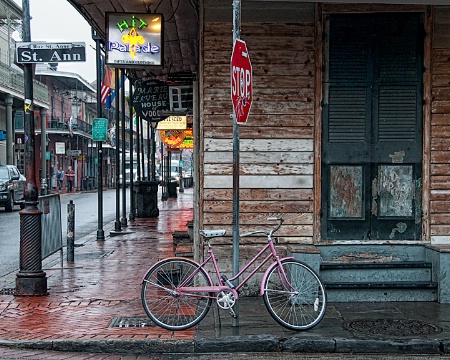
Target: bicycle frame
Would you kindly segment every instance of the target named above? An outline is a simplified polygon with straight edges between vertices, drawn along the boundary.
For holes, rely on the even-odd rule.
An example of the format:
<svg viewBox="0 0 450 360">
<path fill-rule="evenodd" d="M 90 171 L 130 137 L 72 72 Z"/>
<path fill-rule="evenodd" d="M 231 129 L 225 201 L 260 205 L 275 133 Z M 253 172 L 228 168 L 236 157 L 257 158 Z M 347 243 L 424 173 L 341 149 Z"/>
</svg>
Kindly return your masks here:
<svg viewBox="0 0 450 360">
<path fill-rule="evenodd" d="M 241 287 L 265 264 L 271 259 L 273 259 L 273 263 L 266 271 L 261 282 L 260 293 L 261 297 L 264 293 L 263 285 L 266 277 L 270 269 L 277 264 L 280 265 L 281 272 L 280 276 L 282 276 L 285 283 L 286 283 L 293 289 L 289 282 L 282 266 L 281 265 L 281 261 L 287 259 L 293 259 L 293 257 L 287 257 L 280 259 L 273 244 L 273 240 L 269 239 L 268 244 L 264 246 L 262 250 L 251 260 L 233 277 L 228 280 L 233 281 L 239 278 L 251 266 L 270 248 L 270 252 L 263 261 L 258 264 L 237 286 L 233 288 L 226 285 L 222 279 L 221 274 L 212 247 L 208 245 L 209 246 L 208 253 L 209 255 L 187 279 L 176 289 L 173 291 L 178 295 L 182 295 L 197 296 L 192 293 L 200 293 L 205 292 L 214 293 L 218 293 L 225 290 L 232 292 L 236 299 L 239 297 L 238 292 Z M 206 286 L 200 287 L 184 286 L 203 268 L 210 278 L 209 272 L 204 269 L 204 267 L 211 260 L 220 286 Z"/>
<path fill-rule="evenodd" d="M 218 308 L 229 311 L 232 317 L 237 318 L 238 314 L 235 307 L 239 298 L 239 293 L 255 274 L 260 281 L 259 292 L 270 315 L 282 326 L 292 330 L 306 330 L 315 326 L 323 318 L 326 307 L 326 296 L 325 287 L 315 271 L 309 266 L 291 256 L 281 258 L 277 253 L 276 246 L 278 242 L 274 235 L 284 222 L 283 218 L 269 217 L 268 221 L 278 221 L 277 225 L 270 230 L 262 229 L 242 234 L 241 237 L 265 235 L 267 243 L 259 246 L 256 255 L 243 265 L 242 269 L 229 278 L 221 273 L 210 239 L 226 235 L 225 229 L 199 230 L 199 235 L 203 236 L 207 247 L 204 260 L 200 263 L 189 258 L 172 257 L 163 259 L 151 266 L 142 279 L 141 298 L 145 311 L 151 320 L 167 330 L 183 330 L 196 325 L 205 317 L 214 299 Z"/>
</svg>

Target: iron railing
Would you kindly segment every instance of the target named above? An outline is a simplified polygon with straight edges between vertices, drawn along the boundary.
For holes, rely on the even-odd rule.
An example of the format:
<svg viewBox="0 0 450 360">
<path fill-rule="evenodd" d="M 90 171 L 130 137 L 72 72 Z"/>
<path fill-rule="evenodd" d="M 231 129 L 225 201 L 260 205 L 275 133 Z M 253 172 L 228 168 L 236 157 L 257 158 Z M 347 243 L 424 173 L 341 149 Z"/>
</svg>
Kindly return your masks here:
<svg viewBox="0 0 450 360">
<path fill-rule="evenodd" d="M 17 70 L 8 66 L 7 64 L 0 62 L 0 85 L 1 85 L 17 92 L 24 94 L 24 74 Z M 34 99 L 49 105 L 48 94 L 48 87 L 44 84 L 36 80 L 33 80 L 33 93 Z"/>
</svg>

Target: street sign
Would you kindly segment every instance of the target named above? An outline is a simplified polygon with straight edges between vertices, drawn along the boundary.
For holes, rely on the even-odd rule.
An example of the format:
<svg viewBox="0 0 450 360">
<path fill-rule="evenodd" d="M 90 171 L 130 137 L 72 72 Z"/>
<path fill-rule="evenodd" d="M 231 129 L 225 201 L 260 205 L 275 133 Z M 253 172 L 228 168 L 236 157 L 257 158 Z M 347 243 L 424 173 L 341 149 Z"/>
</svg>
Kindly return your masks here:
<svg viewBox="0 0 450 360">
<path fill-rule="evenodd" d="M 86 62 L 86 47 L 84 42 L 66 43 L 28 42 L 16 42 L 16 57 L 18 63 L 47 63 L 70 62 Z"/>
<path fill-rule="evenodd" d="M 92 133 L 92 140 L 95 141 L 106 141 L 107 139 L 107 132 L 108 120 L 105 118 L 94 118 L 93 120 Z"/>
<path fill-rule="evenodd" d="M 81 153 L 81 150 L 67 150 L 67 155 L 70 156 L 78 157 Z"/>
<path fill-rule="evenodd" d="M 55 142 L 55 152 L 57 155 L 64 154 L 65 154 L 65 142 Z"/>
<path fill-rule="evenodd" d="M 239 124 L 246 124 L 252 103 L 252 68 L 247 48 L 246 43 L 240 39 L 236 39 L 233 48 L 231 59 L 231 95 L 236 121 Z"/>
</svg>

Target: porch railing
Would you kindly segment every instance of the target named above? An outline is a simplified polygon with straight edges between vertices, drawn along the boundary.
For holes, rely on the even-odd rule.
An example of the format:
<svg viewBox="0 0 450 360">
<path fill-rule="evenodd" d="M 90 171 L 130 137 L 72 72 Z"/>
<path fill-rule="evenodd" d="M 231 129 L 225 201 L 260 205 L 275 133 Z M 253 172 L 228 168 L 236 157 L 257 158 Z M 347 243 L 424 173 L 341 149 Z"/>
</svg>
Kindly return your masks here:
<svg viewBox="0 0 450 360">
<path fill-rule="evenodd" d="M 0 62 L 0 84 L 10 89 L 20 93 L 24 95 L 24 75 L 19 71 L 15 69 L 10 67 L 6 64 Z M 34 99 L 49 105 L 48 94 L 48 87 L 44 84 L 36 80 L 33 80 L 33 91 Z"/>
<path fill-rule="evenodd" d="M 52 131 L 67 133 L 71 131 L 81 133 L 87 137 L 91 138 L 92 130 L 92 125 L 82 120 L 73 118 L 71 122 L 68 118 L 64 121 L 58 118 L 53 118 L 47 117 L 46 129 Z M 15 127 L 15 130 L 24 130 L 24 125 L 23 116 L 16 115 L 14 123 Z M 35 130 L 40 132 L 41 128 L 41 120 L 39 117 L 35 116 L 34 120 L 35 124 Z"/>
</svg>

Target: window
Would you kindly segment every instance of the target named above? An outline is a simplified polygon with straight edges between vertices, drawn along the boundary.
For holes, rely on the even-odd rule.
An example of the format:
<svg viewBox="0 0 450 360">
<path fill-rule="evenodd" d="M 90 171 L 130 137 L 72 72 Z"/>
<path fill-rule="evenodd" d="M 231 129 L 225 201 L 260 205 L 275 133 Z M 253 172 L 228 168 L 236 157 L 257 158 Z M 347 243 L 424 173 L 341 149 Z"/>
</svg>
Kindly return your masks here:
<svg viewBox="0 0 450 360">
<path fill-rule="evenodd" d="M 169 87 L 170 97 L 170 103 L 171 111 L 183 111 L 191 113 L 193 106 L 193 90 L 192 86 L 180 86 L 176 87 Z"/>
</svg>

